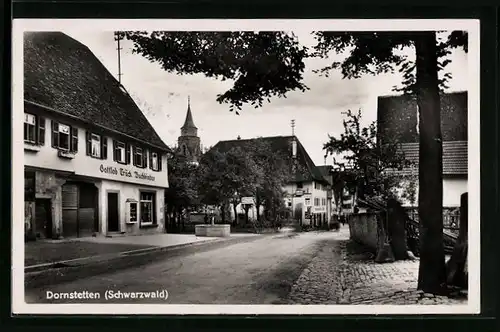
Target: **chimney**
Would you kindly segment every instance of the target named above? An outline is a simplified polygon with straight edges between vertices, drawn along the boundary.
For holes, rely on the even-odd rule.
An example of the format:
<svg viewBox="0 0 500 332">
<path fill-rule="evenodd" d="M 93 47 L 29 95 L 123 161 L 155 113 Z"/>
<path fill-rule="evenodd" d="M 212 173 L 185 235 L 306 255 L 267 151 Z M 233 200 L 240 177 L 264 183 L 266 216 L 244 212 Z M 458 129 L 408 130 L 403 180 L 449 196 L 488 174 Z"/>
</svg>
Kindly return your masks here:
<svg viewBox="0 0 500 332">
<path fill-rule="evenodd" d="M 241 140 L 241 138 L 239 134 L 237 137 L 237 140 Z"/>
<path fill-rule="evenodd" d="M 294 137 L 292 140 L 292 157 L 295 158 L 296 158 L 297 152 L 297 143 Z"/>
</svg>

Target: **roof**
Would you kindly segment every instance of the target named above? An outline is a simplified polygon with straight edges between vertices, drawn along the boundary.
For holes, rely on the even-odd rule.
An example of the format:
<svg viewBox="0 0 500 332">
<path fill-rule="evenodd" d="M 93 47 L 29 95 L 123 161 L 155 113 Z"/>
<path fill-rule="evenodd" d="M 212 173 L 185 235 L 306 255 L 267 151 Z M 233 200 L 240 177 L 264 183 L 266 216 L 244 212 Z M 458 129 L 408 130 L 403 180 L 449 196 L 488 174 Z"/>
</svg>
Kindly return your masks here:
<svg viewBox="0 0 500 332">
<path fill-rule="evenodd" d="M 328 183 L 320 171 L 316 166 L 299 140 L 294 136 L 275 136 L 273 137 L 262 137 L 251 139 L 239 139 L 235 140 L 219 141 L 212 149 L 224 152 L 236 147 L 242 147 L 258 139 L 261 139 L 270 144 L 272 150 L 277 153 L 281 153 L 284 155 L 291 155 L 292 151 L 292 142 L 295 137 L 297 144 L 297 160 L 299 168 L 304 171 L 296 177 L 296 182 L 309 181 L 316 181 L 324 183 Z"/>
<path fill-rule="evenodd" d="M 333 186 L 331 173 L 333 169 L 333 166 L 331 165 L 323 165 L 321 166 L 317 166 L 318 171 L 320 172 L 327 182 L 331 185 Z"/>
<path fill-rule="evenodd" d="M 445 141 L 443 144 L 443 175 L 468 175 L 468 141 Z M 419 143 L 405 143 L 401 145 L 401 150 L 404 154 L 406 159 L 415 164 L 415 167 L 418 167 L 419 157 Z M 409 174 L 410 169 L 398 172 L 399 174 Z"/>
<path fill-rule="evenodd" d="M 378 97 L 377 117 L 377 124 L 378 138 L 382 143 L 386 137 L 391 137 L 396 139 L 401 143 L 414 143 L 418 142 L 418 133 L 417 129 L 418 123 L 418 109 L 416 99 L 410 95 L 399 95 L 397 96 L 382 96 Z M 467 104 L 467 92 L 453 92 L 451 93 L 444 93 L 440 95 L 441 111 L 441 128 L 443 141 L 468 141 L 467 132 L 468 115 Z"/>
<path fill-rule="evenodd" d="M 186 117 L 184 124 L 181 128 L 183 129 L 194 128 L 192 129 L 197 129 L 197 128 L 194 124 L 193 118 L 190 106 L 190 102 L 188 98 L 188 107 Z"/>
<path fill-rule="evenodd" d="M 134 101 L 122 86 L 86 46 L 61 32 L 24 32 L 24 100 L 43 107 L 81 120 L 88 123 L 123 134 L 147 143 L 162 150 L 169 150 Z"/>
</svg>

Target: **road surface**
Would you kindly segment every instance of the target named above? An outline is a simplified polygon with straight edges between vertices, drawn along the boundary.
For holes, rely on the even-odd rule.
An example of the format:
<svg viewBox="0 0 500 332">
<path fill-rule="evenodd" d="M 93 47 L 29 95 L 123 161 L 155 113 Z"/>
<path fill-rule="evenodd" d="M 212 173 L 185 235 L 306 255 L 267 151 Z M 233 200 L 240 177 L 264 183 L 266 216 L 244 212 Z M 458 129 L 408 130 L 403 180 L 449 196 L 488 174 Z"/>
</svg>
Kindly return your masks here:
<svg viewBox="0 0 500 332">
<path fill-rule="evenodd" d="M 328 240 L 335 239 L 338 233 L 332 232 L 311 232 L 291 235 L 281 234 L 274 236 L 266 236 L 254 241 L 234 244 L 226 247 L 168 258 L 146 265 L 117 272 L 80 279 L 69 283 L 55 285 L 27 291 L 26 302 L 31 303 L 159 303 L 182 304 L 277 304 L 284 303 L 293 284 L 321 247 Z M 106 291 L 114 291 L 114 299 L 105 299 Z M 58 295 L 63 299 L 47 299 L 47 294 Z M 72 294 L 81 299 L 67 299 Z M 168 298 L 163 297 L 168 291 Z"/>
</svg>

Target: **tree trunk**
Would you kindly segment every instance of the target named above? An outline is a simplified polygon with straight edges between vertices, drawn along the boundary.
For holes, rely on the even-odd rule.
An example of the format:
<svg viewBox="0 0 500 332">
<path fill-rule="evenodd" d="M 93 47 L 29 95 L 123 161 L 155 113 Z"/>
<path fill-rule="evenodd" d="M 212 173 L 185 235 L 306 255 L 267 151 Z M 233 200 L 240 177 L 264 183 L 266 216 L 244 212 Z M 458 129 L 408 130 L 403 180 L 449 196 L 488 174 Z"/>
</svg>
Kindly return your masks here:
<svg viewBox="0 0 500 332">
<path fill-rule="evenodd" d="M 173 215 L 172 219 L 171 226 L 173 229 L 173 231 L 176 231 L 177 215 L 177 208 L 173 208 Z"/>
<path fill-rule="evenodd" d="M 418 283 L 418 289 L 435 294 L 441 293 L 446 281 L 446 276 L 443 237 L 443 221 L 442 212 L 443 190 L 442 167 L 442 144 L 439 88 L 438 86 L 436 32 L 421 32 L 415 36 L 416 58 L 417 103 L 419 111 L 419 201 L 420 236 L 421 250 Z"/>
<path fill-rule="evenodd" d="M 237 202 L 236 200 L 232 202 L 234 215 L 234 226 L 238 225 L 237 224 L 237 220 L 238 222 L 237 217 L 238 217 L 237 212 L 237 208 L 238 200 Z"/>
<path fill-rule="evenodd" d="M 225 216 L 226 208 L 226 204 L 221 204 L 221 220 L 222 224 L 225 224 Z"/>
<path fill-rule="evenodd" d="M 249 215 L 248 217 L 250 207 L 252 206 L 250 205 L 248 205 L 248 204 L 244 206 L 245 214 L 245 225 L 247 225 L 249 221 Z"/>
</svg>

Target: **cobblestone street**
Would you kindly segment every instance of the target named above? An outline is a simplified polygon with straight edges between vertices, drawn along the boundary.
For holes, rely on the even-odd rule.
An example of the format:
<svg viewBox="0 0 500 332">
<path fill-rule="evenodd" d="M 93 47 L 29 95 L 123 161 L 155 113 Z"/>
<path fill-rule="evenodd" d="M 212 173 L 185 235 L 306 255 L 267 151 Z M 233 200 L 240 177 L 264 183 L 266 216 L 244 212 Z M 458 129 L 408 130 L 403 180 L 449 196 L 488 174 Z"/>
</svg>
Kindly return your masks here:
<svg viewBox="0 0 500 332">
<path fill-rule="evenodd" d="M 451 298 L 424 293 L 416 290 L 417 286 L 419 261 L 415 260 L 398 261 L 392 263 L 378 264 L 373 261 L 373 254 L 364 251 L 359 245 L 349 241 L 348 229 L 344 228 L 338 234 L 338 238 L 323 241 L 322 246 L 318 253 L 294 284 L 287 303 L 296 304 L 390 304 L 394 305 L 401 304 L 466 304 L 466 298 Z"/>
</svg>

